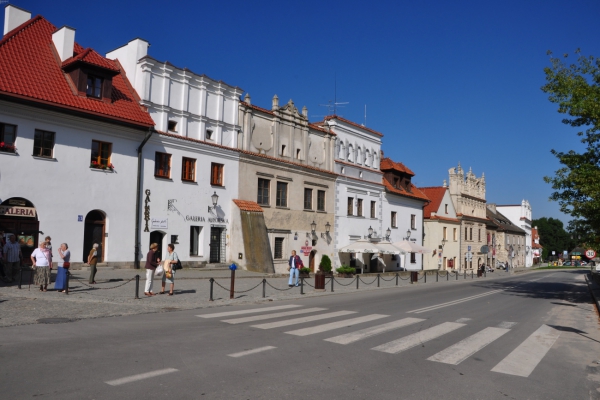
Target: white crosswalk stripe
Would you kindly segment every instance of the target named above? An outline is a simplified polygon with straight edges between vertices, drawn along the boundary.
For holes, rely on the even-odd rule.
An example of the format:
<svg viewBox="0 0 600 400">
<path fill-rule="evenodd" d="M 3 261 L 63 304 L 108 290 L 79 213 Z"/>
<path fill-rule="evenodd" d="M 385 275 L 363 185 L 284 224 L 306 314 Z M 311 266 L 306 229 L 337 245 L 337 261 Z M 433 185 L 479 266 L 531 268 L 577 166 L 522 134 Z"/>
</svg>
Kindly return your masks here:
<svg viewBox="0 0 600 400">
<path fill-rule="evenodd" d="M 254 316 L 244 317 L 233 319 L 222 320 L 221 322 L 232 324 L 237 324 L 249 322 L 253 322 L 257 321 L 297 315 L 310 313 L 327 310 L 326 308 L 316 308 L 310 308 L 298 310 L 281 312 L 279 313 L 267 314 Z"/>
<path fill-rule="evenodd" d="M 424 321 L 424 319 L 414 318 L 406 318 L 380 325 L 341 335 L 325 339 L 323 340 L 344 345 L 356 342 L 376 335 Z"/>
<path fill-rule="evenodd" d="M 557 330 L 545 325 L 543 325 L 532 334 L 505 358 L 490 371 L 496 372 L 524 377 L 528 377 L 543 358 L 558 338 L 560 334 Z"/>
<path fill-rule="evenodd" d="M 465 324 L 450 322 L 446 322 L 407 336 L 381 345 L 371 349 L 374 350 L 392 354 L 396 354 L 414 347 L 465 326 Z"/>
<path fill-rule="evenodd" d="M 387 317 L 390 315 L 370 314 L 372 315 L 363 316 L 341 321 L 334 322 L 313 327 L 305 328 L 292 331 L 285 332 L 285 333 L 294 335 L 299 336 L 305 336 L 337 329 L 375 320 Z"/>
<path fill-rule="evenodd" d="M 342 316 L 357 313 L 354 311 L 337 311 L 339 312 L 334 312 L 299 318 L 281 321 L 262 324 L 256 325 L 252 325 L 252 327 L 262 329 L 270 329 L 287 326 L 320 320 Z"/>
<path fill-rule="evenodd" d="M 428 360 L 449 364 L 457 365 L 506 333 L 510 331 L 509 329 L 488 327 L 477 333 L 455 344 L 428 358 Z"/>
<path fill-rule="evenodd" d="M 514 322 L 504 321 L 497 325 L 498 328 L 510 329 L 518 323 Z"/>
<path fill-rule="evenodd" d="M 500 290 L 495 290 L 486 292 L 481 294 L 468 297 L 461 299 L 456 300 L 431 306 L 409 311 L 406 313 L 422 313 L 450 306 L 480 298 L 494 294 L 505 291 L 502 289 Z M 511 288 L 506 288 L 509 289 Z"/>
<path fill-rule="evenodd" d="M 248 355 L 254 354 L 265 351 L 269 350 L 276 349 L 276 347 L 270 346 L 265 346 L 263 347 L 249 350 L 231 354 L 227 355 L 230 357 L 237 358 L 242 357 Z"/>
<path fill-rule="evenodd" d="M 254 313 L 258 313 L 272 311 L 286 309 L 301 307 L 300 305 L 283 305 L 281 306 L 277 306 L 261 308 L 233 311 L 217 313 L 209 314 L 205 314 L 197 315 L 197 317 L 206 318 L 218 318 L 236 315 L 241 315 Z"/>
</svg>

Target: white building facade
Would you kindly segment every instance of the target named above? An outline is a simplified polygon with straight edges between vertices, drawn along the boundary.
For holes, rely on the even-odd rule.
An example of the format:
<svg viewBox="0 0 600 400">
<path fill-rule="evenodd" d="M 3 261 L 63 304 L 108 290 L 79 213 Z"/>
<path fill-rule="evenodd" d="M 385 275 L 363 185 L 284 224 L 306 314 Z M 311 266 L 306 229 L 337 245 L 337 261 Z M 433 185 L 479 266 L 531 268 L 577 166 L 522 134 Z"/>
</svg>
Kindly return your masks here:
<svg viewBox="0 0 600 400">
<path fill-rule="evenodd" d="M 525 231 L 526 236 L 524 245 L 525 257 L 525 267 L 532 267 L 534 256 L 532 246 L 532 209 L 528 200 L 523 199 L 520 205 L 496 205 L 496 209 L 509 219 L 513 224 Z"/>
</svg>

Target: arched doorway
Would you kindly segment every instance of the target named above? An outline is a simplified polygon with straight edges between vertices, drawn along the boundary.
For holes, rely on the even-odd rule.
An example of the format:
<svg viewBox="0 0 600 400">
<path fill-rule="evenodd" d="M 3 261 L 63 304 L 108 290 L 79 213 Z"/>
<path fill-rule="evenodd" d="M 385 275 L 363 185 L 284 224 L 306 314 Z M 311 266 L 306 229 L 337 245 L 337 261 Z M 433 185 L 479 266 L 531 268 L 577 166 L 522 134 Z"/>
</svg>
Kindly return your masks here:
<svg viewBox="0 0 600 400">
<path fill-rule="evenodd" d="M 312 250 L 309 255 L 309 268 L 311 272 L 314 272 L 315 270 L 315 256 L 317 251 L 316 250 Z"/>
<path fill-rule="evenodd" d="M 23 262 L 27 265 L 31 265 L 31 254 L 38 245 L 38 237 L 41 232 L 39 230 L 39 222 L 36 209 L 32 202 L 24 198 L 14 197 L 5 200 L 0 205 L 0 231 L 4 231 L 6 240 L 8 240 L 8 235 L 14 234 L 16 239 L 21 245 L 21 250 L 24 258 Z"/>
<path fill-rule="evenodd" d="M 157 243 L 158 247 L 155 253 L 156 253 L 156 257 L 160 259 L 161 260 L 163 260 L 162 256 L 163 242 L 164 237 L 167 233 L 160 231 L 152 231 L 150 234 L 150 240 L 148 246 L 149 250 L 149 246 L 153 243 Z"/>
<path fill-rule="evenodd" d="M 104 261 L 105 235 L 106 214 L 99 210 L 92 210 L 85 216 L 84 239 L 82 257 L 84 263 L 87 263 L 88 256 L 92 248 L 94 243 L 98 243 L 97 258 L 97 262 L 100 263 Z"/>
</svg>

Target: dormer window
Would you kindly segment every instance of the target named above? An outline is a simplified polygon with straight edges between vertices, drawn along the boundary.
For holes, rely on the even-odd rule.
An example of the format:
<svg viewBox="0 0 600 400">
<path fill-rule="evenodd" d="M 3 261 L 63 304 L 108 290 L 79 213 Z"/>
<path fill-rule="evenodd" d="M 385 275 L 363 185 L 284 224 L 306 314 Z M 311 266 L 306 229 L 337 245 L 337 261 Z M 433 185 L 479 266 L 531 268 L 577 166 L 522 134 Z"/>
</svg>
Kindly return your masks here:
<svg viewBox="0 0 600 400">
<path fill-rule="evenodd" d="M 399 179 L 398 178 L 394 178 L 394 185 L 392 185 L 396 188 L 398 188 L 399 183 Z"/>
<path fill-rule="evenodd" d="M 101 98 L 102 96 L 102 91 L 103 79 L 93 75 L 88 75 L 87 80 L 87 85 L 86 92 L 87 96 L 97 98 Z"/>
</svg>

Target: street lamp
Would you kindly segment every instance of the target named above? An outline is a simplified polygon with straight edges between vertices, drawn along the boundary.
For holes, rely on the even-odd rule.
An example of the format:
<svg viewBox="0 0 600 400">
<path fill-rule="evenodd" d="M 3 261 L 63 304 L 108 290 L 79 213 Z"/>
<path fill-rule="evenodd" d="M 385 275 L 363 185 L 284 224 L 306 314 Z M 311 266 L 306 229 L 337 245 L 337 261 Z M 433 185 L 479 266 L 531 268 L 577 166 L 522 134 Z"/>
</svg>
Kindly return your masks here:
<svg viewBox="0 0 600 400">
<path fill-rule="evenodd" d="M 411 234 L 411 230 L 409 228 L 406 233 L 406 237 L 403 239 L 408 241 L 410 238 Z"/>
<path fill-rule="evenodd" d="M 443 238 L 441 242 L 442 242 L 442 249 L 443 249 L 448 240 L 444 238 Z"/>
<path fill-rule="evenodd" d="M 370 239 L 373 233 L 373 230 L 371 226 L 368 228 L 368 236 Z"/>
<path fill-rule="evenodd" d="M 325 226 L 325 233 L 322 233 L 321 236 L 322 238 L 326 238 L 326 236 L 329 236 L 330 228 L 331 226 L 329 222 L 327 222 Z"/>
<path fill-rule="evenodd" d="M 213 195 L 212 194 L 211 199 L 213 206 L 208 206 L 208 212 L 212 212 L 216 208 L 219 196 L 216 194 L 216 190 Z"/>
<path fill-rule="evenodd" d="M 313 219 L 313 221 L 310 225 L 311 227 L 311 231 L 314 235 L 316 228 L 316 224 Z"/>
<path fill-rule="evenodd" d="M 391 234 L 391 230 L 389 227 L 386 231 L 386 240 L 389 241 L 390 239 Z"/>
</svg>

